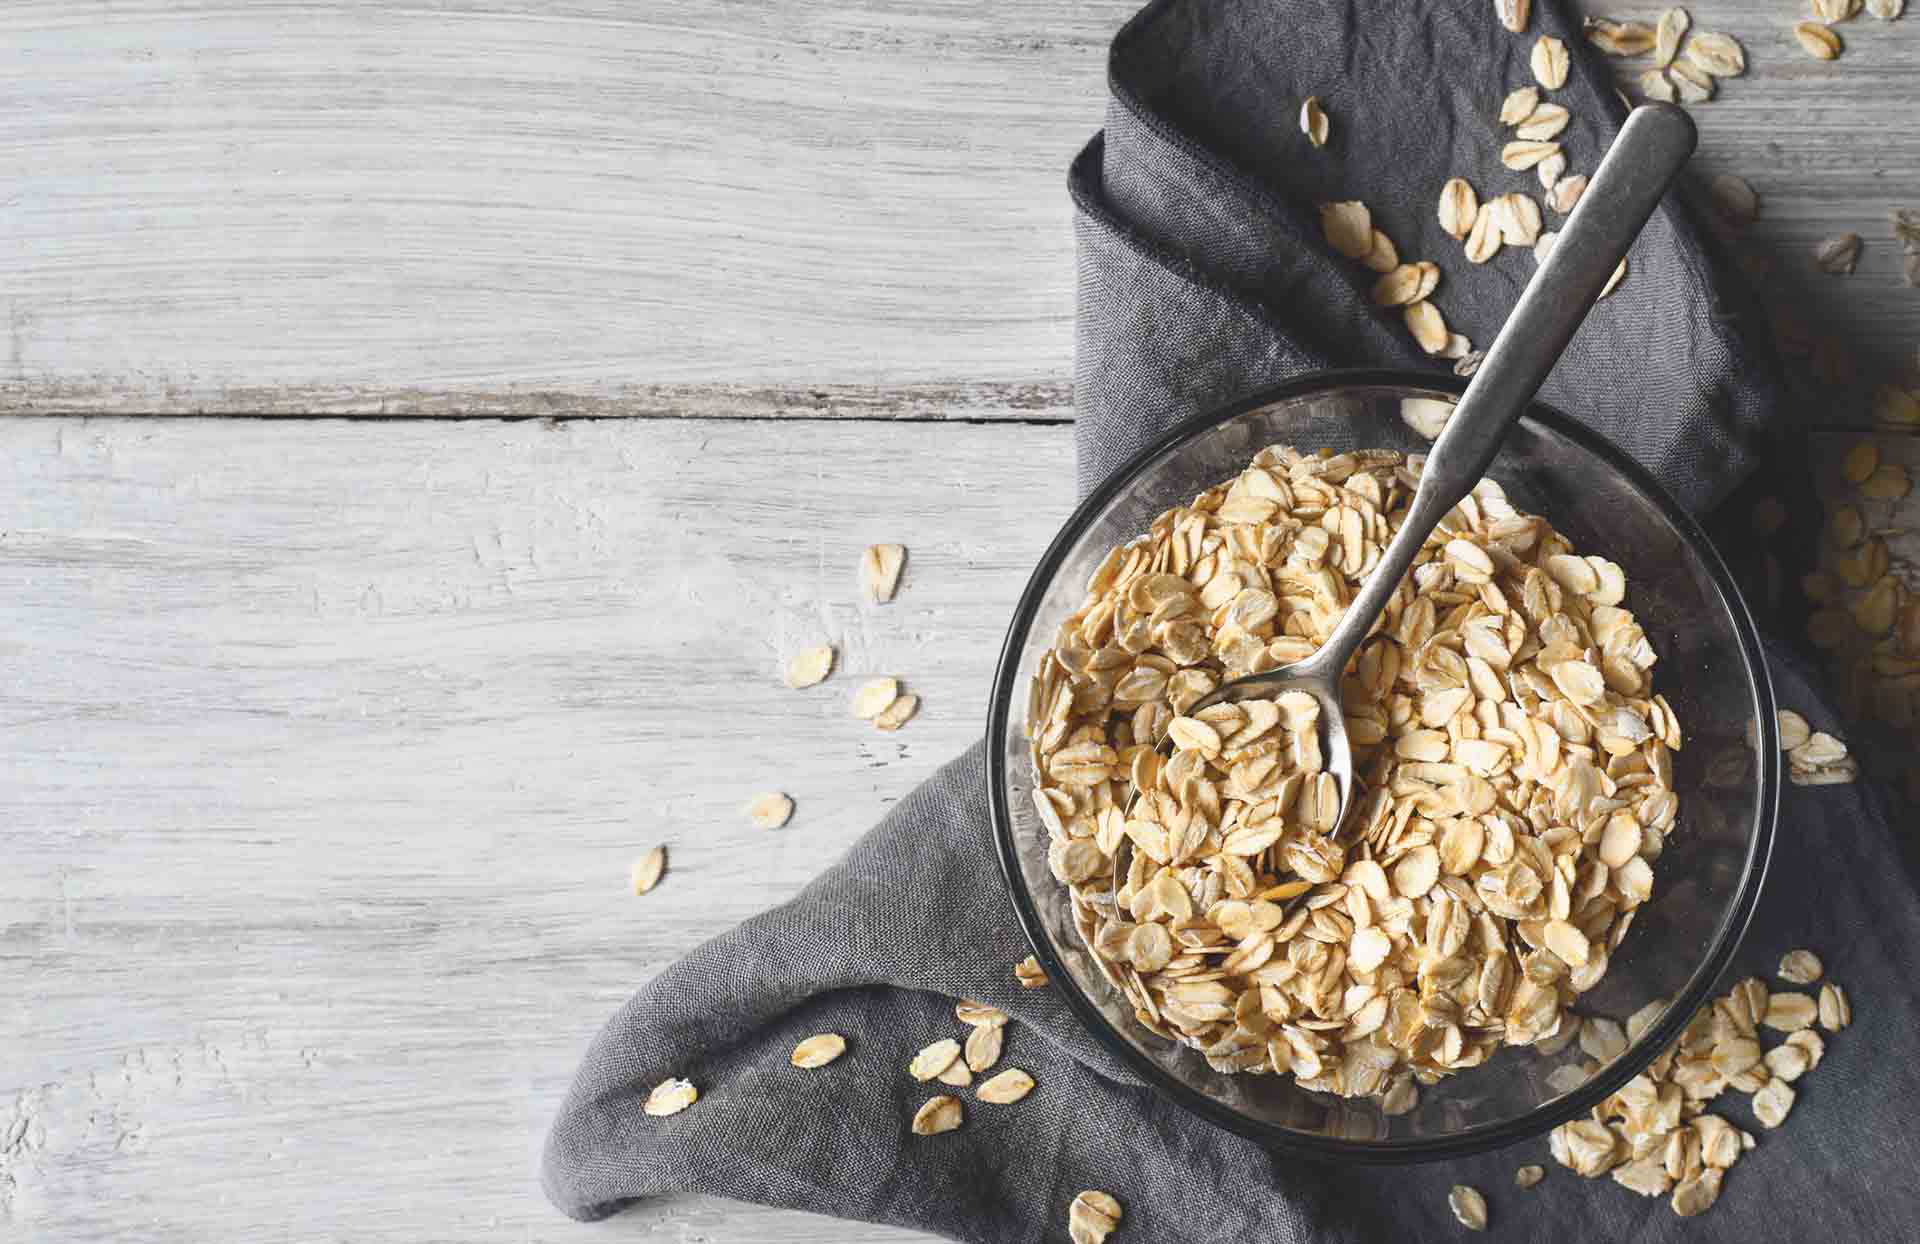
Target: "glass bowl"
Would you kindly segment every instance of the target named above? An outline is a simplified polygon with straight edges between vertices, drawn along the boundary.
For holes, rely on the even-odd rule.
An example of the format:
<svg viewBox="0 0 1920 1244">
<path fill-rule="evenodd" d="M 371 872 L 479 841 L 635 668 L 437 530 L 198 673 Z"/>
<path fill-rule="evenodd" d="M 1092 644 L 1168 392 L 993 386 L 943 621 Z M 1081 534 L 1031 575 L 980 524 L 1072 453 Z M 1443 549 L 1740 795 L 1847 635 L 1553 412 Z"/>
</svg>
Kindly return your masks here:
<svg viewBox="0 0 1920 1244">
<path fill-rule="evenodd" d="M 1412 1112 L 1388 1117 L 1377 1099 L 1342 1098 L 1300 1088 L 1288 1076 L 1217 1073 L 1194 1051 L 1140 1027 L 1123 995 L 1107 983 L 1074 929 L 1068 895 L 1046 866 L 1047 832 L 1034 808 L 1025 718 L 1029 682 L 1060 623 L 1083 602 L 1084 586 L 1109 549 L 1144 532 L 1155 516 L 1236 474 L 1265 445 L 1423 451 L 1429 442 L 1401 417 L 1404 398 L 1456 399 L 1466 383 L 1453 377 L 1388 371 L 1322 372 L 1256 394 L 1177 427 L 1109 478 L 1081 503 L 1046 553 L 1018 604 L 995 677 L 987 736 L 989 798 L 999 851 L 1020 919 L 1050 978 L 1095 1036 L 1171 1102 L 1283 1153 L 1346 1161 L 1401 1162 L 1459 1156 L 1533 1137 L 1584 1112 L 1647 1066 L 1709 997 L 1736 950 L 1756 902 L 1773 838 L 1779 775 L 1773 696 L 1753 623 L 1728 571 L 1701 528 L 1644 469 L 1580 423 L 1536 403 L 1511 432 L 1490 473 L 1519 508 L 1545 517 L 1583 552 L 1607 556 L 1626 569 L 1631 607 L 1659 656 L 1654 685 L 1676 709 L 1686 735 L 1673 767 L 1681 814 L 1656 868 L 1654 897 L 1642 907 L 1599 986 L 1578 997 L 1576 1011 L 1622 1020 L 1657 999 L 1671 1004 L 1620 1056 L 1575 1086 L 1584 1056 L 1577 1041 L 1551 1057 L 1529 1048 L 1503 1049 L 1484 1064 L 1423 1088 Z"/>
</svg>

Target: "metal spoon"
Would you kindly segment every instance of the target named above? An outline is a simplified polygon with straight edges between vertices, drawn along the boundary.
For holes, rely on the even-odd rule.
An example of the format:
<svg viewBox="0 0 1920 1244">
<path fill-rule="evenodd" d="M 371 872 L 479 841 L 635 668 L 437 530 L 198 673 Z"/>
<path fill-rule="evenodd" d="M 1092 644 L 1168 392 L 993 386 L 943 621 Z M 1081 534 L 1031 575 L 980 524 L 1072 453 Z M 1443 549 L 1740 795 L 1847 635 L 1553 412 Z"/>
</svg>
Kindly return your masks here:
<svg viewBox="0 0 1920 1244">
<path fill-rule="evenodd" d="M 1339 785 L 1339 811 L 1333 825 L 1343 824 L 1353 800 L 1353 760 L 1340 697 L 1340 678 L 1437 525 L 1476 485 L 1495 458 L 1506 433 L 1537 392 L 1665 192 L 1696 147 L 1696 130 L 1687 113 L 1671 104 L 1650 104 L 1634 109 L 1429 452 L 1407 516 L 1326 641 L 1311 656 L 1282 668 L 1230 681 L 1186 710 L 1187 716 L 1216 703 L 1275 698 L 1288 691 L 1310 693 L 1320 704 L 1325 769 Z M 1115 887 L 1124 885 L 1125 862 L 1115 857 Z M 1158 750 L 1170 754 L 1171 739 L 1162 739 Z"/>
</svg>

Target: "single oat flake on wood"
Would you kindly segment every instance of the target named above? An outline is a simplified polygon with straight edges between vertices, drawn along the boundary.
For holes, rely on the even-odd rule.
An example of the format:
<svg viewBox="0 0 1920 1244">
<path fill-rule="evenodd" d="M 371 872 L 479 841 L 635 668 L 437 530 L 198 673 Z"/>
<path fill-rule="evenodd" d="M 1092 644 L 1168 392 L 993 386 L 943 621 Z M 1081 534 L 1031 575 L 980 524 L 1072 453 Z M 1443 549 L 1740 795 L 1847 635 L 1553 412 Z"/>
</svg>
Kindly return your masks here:
<svg viewBox="0 0 1920 1244">
<path fill-rule="evenodd" d="M 656 846 L 633 864 L 631 876 L 632 891 L 636 896 L 648 893 L 657 885 L 663 874 L 668 859 L 665 846 Z"/>
<path fill-rule="evenodd" d="M 1656 27 L 1654 57 L 1656 66 L 1664 68 L 1672 62 L 1691 24 L 1690 16 L 1685 8 L 1675 7 L 1666 10 L 1661 14 Z"/>
<path fill-rule="evenodd" d="M 913 694 L 904 694 L 898 696 L 884 709 L 873 717 L 874 724 L 878 729 L 889 732 L 898 730 L 917 713 L 921 698 Z"/>
<path fill-rule="evenodd" d="M 905 546 L 898 544 L 874 544 L 865 549 L 862 561 L 863 579 L 870 598 L 876 603 L 886 603 L 892 601 L 896 593 L 906 557 Z"/>
<path fill-rule="evenodd" d="M 1717 32 L 1698 32 L 1687 41 L 1682 54 L 1684 60 L 1706 73 L 1718 78 L 1740 76 L 1746 71 L 1746 60 L 1743 46 L 1732 36 Z"/>
<path fill-rule="evenodd" d="M 1818 60 L 1829 61 L 1836 59 L 1842 51 L 1842 42 L 1839 36 L 1827 26 L 1811 21 L 1801 21 L 1793 27 L 1794 38 L 1808 55 Z"/>
<path fill-rule="evenodd" d="M 889 676 L 870 680 L 862 685 L 856 692 L 851 702 L 852 713 L 857 717 L 869 720 L 874 719 L 891 706 L 899 695 L 899 681 Z"/>
<path fill-rule="evenodd" d="M 1652 49 L 1655 43 L 1655 30 L 1641 21 L 1616 21 L 1601 17 L 1587 17 L 1584 26 L 1588 42 L 1610 56 L 1629 57 L 1640 55 Z"/>
<path fill-rule="evenodd" d="M 788 663 L 785 673 L 786 684 L 792 689 L 804 689 L 818 684 L 826 679 L 832 671 L 836 655 L 836 649 L 829 644 L 806 649 L 796 654 Z"/>
<path fill-rule="evenodd" d="M 699 1096 L 697 1088 L 685 1079 L 668 1079 L 655 1086 L 648 1096 L 644 1105 L 645 1114 L 655 1117 L 664 1117 L 676 1114 L 692 1105 Z"/>
<path fill-rule="evenodd" d="M 780 828 L 788 822 L 794 809 L 793 800 L 783 793 L 775 792 L 759 796 L 749 805 L 748 812 L 751 823 L 757 828 L 764 829 Z"/>
<path fill-rule="evenodd" d="M 1823 240 L 1816 248 L 1814 255 L 1815 266 L 1823 272 L 1834 275 L 1848 275 L 1854 272 L 1862 247 L 1862 240 L 1858 234 L 1849 232 Z"/>
</svg>

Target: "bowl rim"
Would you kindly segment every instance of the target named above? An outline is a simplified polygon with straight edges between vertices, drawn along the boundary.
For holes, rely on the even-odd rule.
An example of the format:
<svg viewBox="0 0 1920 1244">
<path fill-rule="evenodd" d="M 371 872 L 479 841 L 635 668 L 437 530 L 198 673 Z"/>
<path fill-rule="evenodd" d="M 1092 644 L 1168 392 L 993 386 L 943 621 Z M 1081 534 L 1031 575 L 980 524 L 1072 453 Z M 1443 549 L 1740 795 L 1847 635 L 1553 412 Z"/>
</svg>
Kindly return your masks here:
<svg viewBox="0 0 1920 1244">
<path fill-rule="evenodd" d="M 985 736 L 987 792 L 997 852 L 1020 925 L 1055 989 L 1060 989 L 1075 1017 L 1107 1051 L 1159 1093 L 1200 1117 L 1286 1156 L 1376 1164 L 1407 1163 L 1467 1156 L 1532 1138 L 1584 1113 L 1640 1073 L 1674 1041 L 1728 968 L 1750 924 L 1766 874 L 1776 831 L 1780 774 L 1775 698 L 1758 631 L 1733 576 L 1701 524 L 1639 463 L 1585 424 L 1535 399 L 1523 417 L 1573 441 L 1642 492 L 1698 555 L 1736 634 L 1758 725 L 1759 791 L 1742 879 L 1705 955 L 1662 1017 L 1610 1067 L 1572 1092 L 1520 1115 L 1446 1136 L 1359 1140 L 1297 1132 L 1235 1112 L 1183 1083 L 1121 1036 L 1056 955 L 1020 866 L 1009 808 L 1007 763 L 1001 747 L 1015 703 L 1025 703 L 1015 687 L 1022 648 L 1049 584 L 1073 543 L 1148 461 L 1234 418 L 1274 403 L 1320 392 L 1356 388 L 1400 388 L 1461 395 L 1468 382 L 1459 376 L 1386 368 L 1320 370 L 1256 390 L 1178 424 L 1132 455 L 1080 501 L 1042 556 L 1016 604 L 993 679 Z"/>
</svg>

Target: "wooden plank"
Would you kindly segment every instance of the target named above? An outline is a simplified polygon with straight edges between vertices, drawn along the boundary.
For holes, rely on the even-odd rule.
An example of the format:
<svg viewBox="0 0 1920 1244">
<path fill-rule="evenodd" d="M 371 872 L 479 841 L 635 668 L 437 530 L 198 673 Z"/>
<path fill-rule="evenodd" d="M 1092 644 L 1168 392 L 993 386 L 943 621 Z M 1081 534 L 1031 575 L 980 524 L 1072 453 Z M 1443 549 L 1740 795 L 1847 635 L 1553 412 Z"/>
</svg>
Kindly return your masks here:
<svg viewBox="0 0 1920 1244">
<path fill-rule="evenodd" d="M 390 422 L 0 420 L 0 596 L 9 606 L 0 662 L 7 867 L 0 872 L 0 1234 L 64 1240 L 577 1240 L 533 1185 L 532 1155 L 585 1043 L 626 994 L 689 947 L 797 891 L 926 774 L 980 736 L 988 678 L 1017 592 L 1070 505 L 1071 435 L 1064 427 L 736 422 Z M 673 1239 L 885 1240 L 902 1233 L 718 1203 L 680 1202 L 642 1211 L 638 1221 Z M 899 734 L 878 733 L 846 710 L 859 678 L 899 674 L 925 705 Z M 876 539 L 910 546 L 897 602 L 861 604 L 857 558 Z M 825 640 L 841 646 L 840 669 L 820 688 L 794 693 L 778 679 L 788 653 Z M 791 792 L 798 811 L 781 832 L 751 829 L 742 805 L 771 788 Z M 672 867 L 653 895 L 627 893 L 630 860 L 666 841 Z"/>
<path fill-rule="evenodd" d="M 810 415 L 847 407 L 879 417 L 1064 417 L 1074 271 L 1064 168 L 1102 118 L 1105 46 L 1135 0 L 1037 0 L 1011 8 L 951 0 L 844 4 L 471 0 L 456 5 L 397 6 L 372 0 L 306 0 L 265 10 L 197 0 L 131 6 L 99 0 L 19 0 L 0 9 L 0 157 L 13 174 L 0 213 L 0 283 L 8 330 L 0 409 L 97 413 L 638 414 Z M 1911 84 L 1920 73 L 1920 20 L 1847 23 L 1841 61 L 1815 64 L 1788 41 L 1789 13 L 1761 15 L 1739 0 L 1702 0 L 1695 22 L 1742 36 L 1754 68 L 1695 111 L 1707 133 L 1701 168 L 1744 172 L 1765 195 L 1765 216 L 1750 241 L 1784 276 L 1781 294 L 1857 345 L 1871 370 L 1910 363 L 1920 295 L 1900 284 L 1885 209 L 1916 198 L 1920 129 L 1912 125 Z M 1803 258 L 1816 239 L 1849 228 L 1869 239 L 1859 273 L 1849 279 L 1811 276 Z M 1635 2 L 1615 15 L 1652 17 L 1657 7 Z"/>
</svg>

